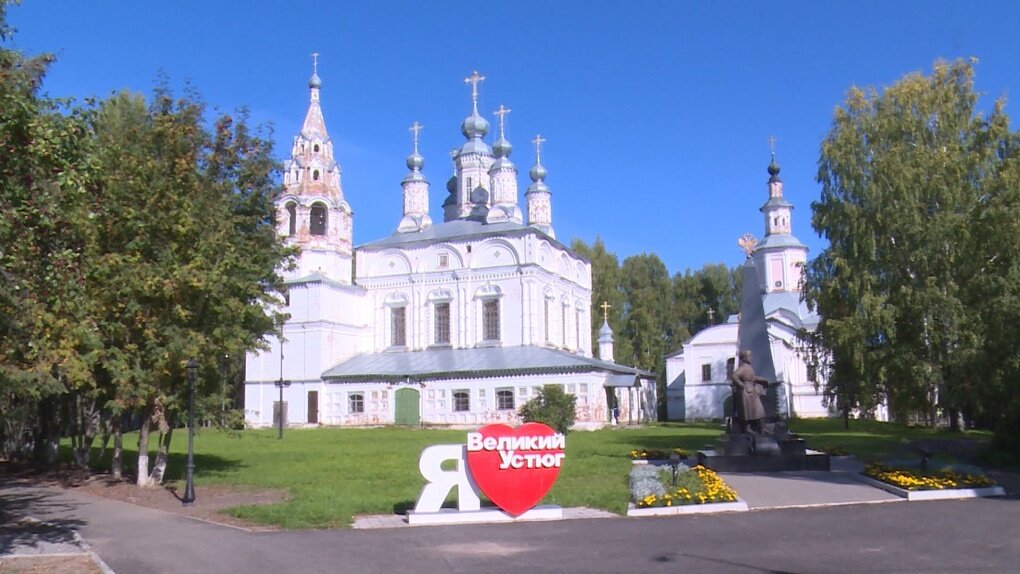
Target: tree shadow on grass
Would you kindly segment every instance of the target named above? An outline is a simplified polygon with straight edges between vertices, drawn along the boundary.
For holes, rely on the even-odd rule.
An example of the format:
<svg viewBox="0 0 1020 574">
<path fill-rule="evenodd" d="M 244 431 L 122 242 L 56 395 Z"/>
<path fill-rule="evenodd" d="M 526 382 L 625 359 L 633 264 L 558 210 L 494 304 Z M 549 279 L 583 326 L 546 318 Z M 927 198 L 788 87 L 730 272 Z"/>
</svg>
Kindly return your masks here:
<svg viewBox="0 0 1020 574">
<path fill-rule="evenodd" d="M 629 445 L 621 447 L 621 455 L 625 455 L 624 449 L 628 451 L 632 448 L 652 450 L 656 449 L 669 452 L 676 448 L 682 448 L 691 452 L 704 448 L 714 442 L 716 438 L 722 435 L 725 429 L 720 425 L 719 429 L 707 428 L 687 429 L 698 431 L 672 435 L 638 428 L 609 434 L 606 441 L 622 445 Z"/>
<path fill-rule="evenodd" d="M 229 474 L 247 466 L 242 460 L 222 457 L 215 455 L 194 453 L 195 476 L 221 476 Z M 184 480 L 186 476 L 187 454 L 174 452 L 169 455 L 166 470 L 164 476 L 164 480 Z M 111 457 L 109 448 L 101 460 L 99 447 L 93 447 L 90 459 L 90 470 L 97 472 L 109 472 L 111 468 Z M 122 470 L 125 475 L 136 476 L 138 451 L 125 448 L 122 452 Z M 73 459 L 70 445 L 62 444 L 59 450 L 60 460 L 69 465 Z M 150 464 L 154 464 L 156 453 L 150 453 Z"/>
</svg>

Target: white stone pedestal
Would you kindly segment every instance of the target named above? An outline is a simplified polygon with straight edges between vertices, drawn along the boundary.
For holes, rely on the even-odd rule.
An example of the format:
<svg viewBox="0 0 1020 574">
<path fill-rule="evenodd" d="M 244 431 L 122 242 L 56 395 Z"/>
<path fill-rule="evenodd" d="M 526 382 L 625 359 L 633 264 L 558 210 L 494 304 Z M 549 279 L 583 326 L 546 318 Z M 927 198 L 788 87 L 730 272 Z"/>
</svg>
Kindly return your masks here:
<svg viewBox="0 0 1020 574">
<path fill-rule="evenodd" d="M 418 513 L 411 511 L 407 511 L 407 524 L 412 525 L 438 525 L 485 523 L 499 523 L 544 520 L 558 520 L 563 518 L 563 511 L 561 507 L 549 505 L 539 505 L 516 517 L 496 508 L 486 508 L 476 511 L 459 511 L 455 509 L 443 509 L 438 512 Z"/>
</svg>

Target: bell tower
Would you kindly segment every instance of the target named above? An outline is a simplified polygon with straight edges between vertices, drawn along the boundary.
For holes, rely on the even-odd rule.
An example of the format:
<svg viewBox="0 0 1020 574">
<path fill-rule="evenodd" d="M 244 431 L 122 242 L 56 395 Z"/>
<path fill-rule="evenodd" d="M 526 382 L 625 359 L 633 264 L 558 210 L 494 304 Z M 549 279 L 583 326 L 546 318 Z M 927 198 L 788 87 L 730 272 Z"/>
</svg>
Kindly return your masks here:
<svg viewBox="0 0 1020 574">
<path fill-rule="evenodd" d="M 800 292 L 807 256 L 807 247 L 792 234 L 791 215 L 794 205 L 783 197 L 783 183 L 780 177 L 780 166 L 776 163 L 774 147 L 775 138 L 770 138 L 770 144 L 773 148 L 768 169 L 768 199 L 760 209 L 764 216 L 765 237 L 752 252 L 758 272 L 760 285 L 764 292 Z"/>
<path fill-rule="evenodd" d="M 341 168 L 334 158 L 333 144 L 328 134 L 320 105 L 321 80 L 317 72 L 318 53 L 313 53 L 313 73 L 309 80 L 310 102 L 300 132 L 294 137 L 291 158 L 284 162 L 284 192 L 277 202 L 278 231 L 288 243 L 300 248 L 296 269 L 284 273 L 289 279 L 318 274 L 342 283 L 351 284 L 352 278 L 352 210 L 345 200 L 341 183 Z"/>
</svg>

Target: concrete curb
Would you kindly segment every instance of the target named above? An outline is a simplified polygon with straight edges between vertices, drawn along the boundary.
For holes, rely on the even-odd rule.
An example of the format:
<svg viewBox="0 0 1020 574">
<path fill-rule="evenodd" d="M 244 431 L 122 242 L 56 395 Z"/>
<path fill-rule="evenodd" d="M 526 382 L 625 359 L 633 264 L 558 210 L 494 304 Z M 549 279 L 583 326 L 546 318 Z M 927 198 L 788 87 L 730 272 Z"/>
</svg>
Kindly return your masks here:
<svg viewBox="0 0 1020 574">
<path fill-rule="evenodd" d="M 77 531 L 73 531 L 73 535 L 76 542 L 90 557 L 96 564 L 104 574 L 116 574 L 114 570 L 95 552 L 91 548 L 89 544 L 83 539 Z"/>
<path fill-rule="evenodd" d="M 638 508 L 632 503 L 628 503 L 627 517 L 666 516 L 671 516 L 697 514 L 709 514 L 731 512 L 746 512 L 750 509 L 745 501 L 739 498 L 734 502 L 728 502 L 654 507 Z"/>
</svg>

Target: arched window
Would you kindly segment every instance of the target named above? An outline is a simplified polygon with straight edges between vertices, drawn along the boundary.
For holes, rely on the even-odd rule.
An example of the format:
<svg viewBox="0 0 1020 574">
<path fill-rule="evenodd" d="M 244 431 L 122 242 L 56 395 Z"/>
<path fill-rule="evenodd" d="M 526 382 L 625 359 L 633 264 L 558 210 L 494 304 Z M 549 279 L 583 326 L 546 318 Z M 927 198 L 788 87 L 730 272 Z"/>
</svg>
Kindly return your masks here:
<svg viewBox="0 0 1020 574">
<path fill-rule="evenodd" d="M 314 144 L 313 149 L 314 152 L 317 153 L 320 151 L 320 147 L 318 143 Z"/>
<path fill-rule="evenodd" d="M 322 236 L 326 235 L 327 229 L 328 217 L 326 207 L 319 203 L 312 206 L 310 214 L 310 231 L 311 235 Z"/>
<path fill-rule="evenodd" d="M 287 202 L 286 208 L 288 215 L 288 235 L 292 236 L 296 234 L 296 203 L 292 202 Z"/>
<path fill-rule="evenodd" d="M 454 391 L 453 396 L 453 410 L 456 412 L 470 411 L 470 393 L 466 390 L 460 390 L 458 391 Z"/>
<path fill-rule="evenodd" d="M 398 347 L 406 346 L 406 306 L 391 308 L 391 345 Z"/>
<path fill-rule="evenodd" d="M 435 327 L 434 338 L 436 344 L 449 344 L 451 340 L 450 315 L 450 302 L 441 302 L 434 305 L 434 313 Z"/>
<path fill-rule="evenodd" d="M 314 170 L 312 175 L 313 177 L 313 181 L 318 181 L 319 179 L 319 172 L 318 170 Z"/>
<path fill-rule="evenodd" d="M 483 302 L 483 339 L 487 341 L 500 341 L 500 308 L 498 299 L 488 299 Z"/>
</svg>

